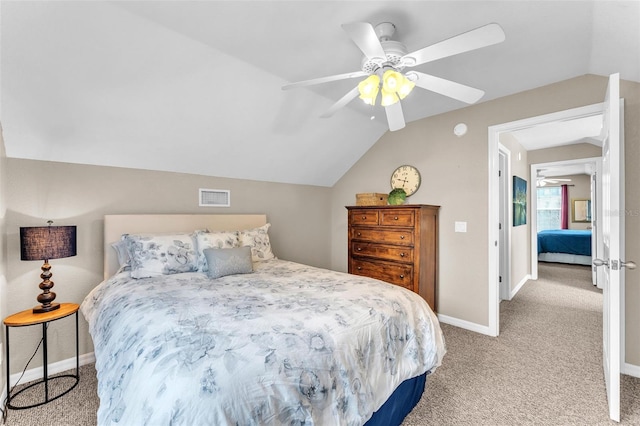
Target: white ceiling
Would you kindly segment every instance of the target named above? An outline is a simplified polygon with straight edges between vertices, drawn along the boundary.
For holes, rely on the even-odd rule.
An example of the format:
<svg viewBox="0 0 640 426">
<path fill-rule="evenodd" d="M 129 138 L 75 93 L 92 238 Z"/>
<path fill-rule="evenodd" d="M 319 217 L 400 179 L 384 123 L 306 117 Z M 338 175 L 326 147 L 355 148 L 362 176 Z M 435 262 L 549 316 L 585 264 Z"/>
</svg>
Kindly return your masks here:
<svg viewBox="0 0 640 426">
<path fill-rule="evenodd" d="M 507 1 L 334 1 L 21 1 L 1 0 L 1 80 L 0 117 L 8 157 L 12 157 L 183 172 L 268 181 L 331 186 L 387 131 L 383 111 L 374 112 L 377 118 L 370 121 L 371 111 L 357 99 L 327 120 L 318 116 L 358 83 L 354 79 L 284 92 L 280 88 L 285 83 L 359 70 L 362 54 L 341 29 L 341 23 L 393 21 L 397 28 L 396 37 L 411 51 L 492 22 L 500 23 L 506 34 L 506 42 L 420 66 L 418 70 L 485 90 L 482 102 L 589 73 L 603 75 L 620 72 L 621 78 L 640 82 L 640 1 Z M 423 90 L 416 90 L 402 102 L 406 120 L 411 121 L 464 107 L 463 103 Z"/>
<path fill-rule="evenodd" d="M 602 131 L 602 127 L 603 123 L 601 114 L 586 117 L 576 118 L 570 120 L 547 123 L 512 132 L 511 133 L 522 146 L 528 151 L 548 148 L 557 146 L 568 145 L 582 142 L 602 146 L 602 141 L 599 137 Z"/>
</svg>

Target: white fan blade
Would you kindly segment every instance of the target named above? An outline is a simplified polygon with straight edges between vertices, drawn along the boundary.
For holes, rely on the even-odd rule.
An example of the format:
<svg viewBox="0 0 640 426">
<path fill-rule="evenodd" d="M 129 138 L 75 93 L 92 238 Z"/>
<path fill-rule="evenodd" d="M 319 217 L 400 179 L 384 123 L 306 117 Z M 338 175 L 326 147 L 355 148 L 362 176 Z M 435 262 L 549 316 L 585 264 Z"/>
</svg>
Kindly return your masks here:
<svg viewBox="0 0 640 426">
<path fill-rule="evenodd" d="M 386 62 L 386 55 L 372 25 L 370 23 L 362 22 L 354 22 L 356 23 L 345 24 L 341 25 L 353 41 L 360 49 L 364 53 L 367 58 L 371 60 L 376 58 Z"/>
<path fill-rule="evenodd" d="M 505 40 L 505 34 L 499 24 L 492 23 L 456 36 L 408 54 L 402 57 L 400 62 L 408 66 L 414 66 L 473 50 L 499 43 Z"/>
<path fill-rule="evenodd" d="M 350 91 L 339 100 L 333 105 L 327 111 L 320 116 L 323 118 L 327 118 L 331 116 L 339 109 L 343 107 L 359 95 L 359 91 L 357 86 Z"/>
<path fill-rule="evenodd" d="M 385 107 L 386 114 L 390 131 L 394 131 L 399 130 L 405 127 L 405 122 L 401 104 L 399 101 L 391 105 Z"/>
<path fill-rule="evenodd" d="M 286 84 L 282 86 L 282 90 L 287 90 L 289 89 L 307 86 L 329 82 L 352 78 L 356 78 L 368 76 L 368 74 L 362 71 L 357 71 L 355 72 L 347 73 L 324 77 Z"/>
<path fill-rule="evenodd" d="M 451 81 L 430 75 L 415 71 L 407 72 L 407 77 L 415 83 L 419 87 L 434 92 L 471 104 L 475 103 L 483 96 L 485 92 L 479 89 L 474 88 Z M 411 79 L 413 73 L 415 80 Z"/>
</svg>

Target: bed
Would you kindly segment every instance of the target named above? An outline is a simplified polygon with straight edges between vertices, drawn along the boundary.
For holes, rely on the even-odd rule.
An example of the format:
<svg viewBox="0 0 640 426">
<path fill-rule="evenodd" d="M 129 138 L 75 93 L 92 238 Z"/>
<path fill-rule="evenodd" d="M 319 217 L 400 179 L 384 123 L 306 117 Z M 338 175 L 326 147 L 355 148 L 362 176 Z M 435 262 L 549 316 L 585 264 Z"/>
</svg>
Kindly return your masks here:
<svg viewBox="0 0 640 426">
<path fill-rule="evenodd" d="M 300 424 L 398 425 L 421 398 L 427 376 L 439 366 L 445 353 L 444 340 L 437 319 L 424 300 L 411 291 L 373 279 L 318 268 L 278 259 L 270 251 L 266 215 L 118 215 L 105 217 L 105 280 L 88 294 L 81 306 L 94 342 L 100 402 L 98 424 L 196 425 L 227 424 L 258 425 Z M 129 260 L 129 267 L 123 269 L 115 247 L 127 233 L 129 241 L 157 246 L 155 239 L 163 240 L 168 234 L 189 233 L 197 247 L 201 237 L 217 241 L 203 253 L 195 248 L 194 260 L 198 269 L 134 278 L 141 271 L 134 258 Z M 218 236 L 236 230 L 240 230 L 241 248 L 216 247 Z M 187 244 L 177 243 L 176 251 L 165 250 L 172 268 L 183 268 Z M 230 273 L 225 274 L 225 256 L 243 251 L 244 260 L 235 257 Z M 233 268 L 245 262 L 249 250 L 251 270 L 233 274 Z"/>
<path fill-rule="evenodd" d="M 538 261 L 566 263 L 585 265 L 591 265 L 592 261 L 592 230 L 579 230 L 564 229 L 560 230 L 546 230 L 538 232 Z"/>
</svg>

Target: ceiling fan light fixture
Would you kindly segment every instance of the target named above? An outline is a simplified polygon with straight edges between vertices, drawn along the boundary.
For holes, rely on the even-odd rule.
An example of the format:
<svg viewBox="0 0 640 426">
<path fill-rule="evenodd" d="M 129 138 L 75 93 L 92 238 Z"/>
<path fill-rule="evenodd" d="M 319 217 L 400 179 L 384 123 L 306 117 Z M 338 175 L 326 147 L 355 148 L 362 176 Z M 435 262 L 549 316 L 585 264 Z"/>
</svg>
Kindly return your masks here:
<svg viewBox="0 0 640 426">
<path fill-rule="evenodd" d="M 387 91 L 383 86 L 381 90 L 381 105 L 386 107 L 387 106 L 392 105 L 398 102 L 400 100 L 395 92 Z"/>
<path fill-rule="evenodd" d="M 377 75 L 373 74 L 368 77 L 362 81 L 358 84 L 358 90 L 360 94 L 360 98 L 368 105 L 375 105 L 375 101 L 377 97 L 379 91 L 380 83 L 380 79 Z"/>
<path fill-rule="evenodd" d="M 402 84 L 403 80 L 404 80 L 404 76 L 398 72 L 390 69 L 384 72 L 383 77 L 383 89 L 389 92 L 397 92 Z"/>
<path fill-rule="evenodd" d="M 407 78 L 403 76 L 402 84 L 401 85 L 397 92 L 400 99 L 403 99 L 411 92 L 415 86 L 415 83 Z"/>
</svg>

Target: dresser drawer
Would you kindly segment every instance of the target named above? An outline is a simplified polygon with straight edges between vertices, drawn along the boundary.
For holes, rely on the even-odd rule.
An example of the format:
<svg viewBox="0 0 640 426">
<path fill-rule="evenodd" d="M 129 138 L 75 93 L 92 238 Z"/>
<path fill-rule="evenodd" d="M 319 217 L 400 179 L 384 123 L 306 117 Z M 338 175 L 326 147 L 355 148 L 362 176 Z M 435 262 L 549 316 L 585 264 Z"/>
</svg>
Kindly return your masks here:
<svg viewBox="0 0 640 426">
<path fill-rule="evenodd" d="M 362 241 L 390 244 L 395 244 L 413 246 L 414 244 L 414 235 L 412 231 L 408 230 L 391 230 L 376 228 L 372 228 L 350 227 L 350 239 Z"/>
<path fill-rule="evenodd" d="M 350 212 L 349 223 L 353 225 L 377 225 L 379 218 L 379 210 L 366 210 L 351 210 Z"/>
<path fill-rule="evenodd" d="M 380 225 L 385 226 L 400 226 L 413 227 L 415 224 L 415 213 L 413 210 L 401 209 L 396 210 L 390 209 L 388 210 L 381 210 L 379 214 L 380 214 Z"/>
<path fill-rule="evenodd" d="M 352 242 L 352 256 L 362 256 L 394 261 L 412 263 L 413 261 L 413 247 L 396 246 L 362 242 Z"/>
<path fill-rule="evenodd" d="M 375 262 L 359 259 L 352 259 L 350 262 L 350 273 L 358 275 L 366 276 L 404 287 L 413 291 L 413 265 L 407 265 L 384 262 L 379 261 Z"/>
</svg>

